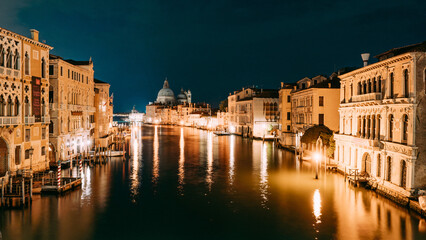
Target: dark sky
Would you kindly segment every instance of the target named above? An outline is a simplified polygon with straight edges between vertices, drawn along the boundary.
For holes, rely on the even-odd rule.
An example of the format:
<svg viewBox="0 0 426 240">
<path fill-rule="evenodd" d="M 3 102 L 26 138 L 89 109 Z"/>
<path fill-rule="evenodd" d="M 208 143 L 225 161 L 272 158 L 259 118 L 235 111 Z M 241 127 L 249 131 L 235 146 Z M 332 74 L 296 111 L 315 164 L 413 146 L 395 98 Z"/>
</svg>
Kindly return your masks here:
<svg viewBox="0 0 426 240">
<path fill-rule="evenodd" d="M 133 105 L 143 112 L 147 103 L 154 100 L 166 76 L 176 96 L 181 87 L 191 89 L 194 101 L 207 102 L 217 105 L 232 91 L 245 86 L 255 85 L 265 88 L 278 88 L 281 81 L 294 82 L 306 76 L 311 77 L 320 74 L 330 75 L 333 71 L 346 66 L 362 66 L 360 53 L 369 52 L 373 55 L 394 48 L 426 40 L 426 1 L 405 1 L 401 0 L 375 1 L 334 1 L 282 1 L 182 0 L 153 0 L 147 1 L 103 0 L 99 1 L 81 0 L 68 1 L 52 0 L 0 0 L 0 26 L 24 35 L 29 35 L 29 29 L 34 28 L 40 31 L 40 39 L 54 47 L 53 53 L 67 59 L 88 60 L 91 56 L 94 62 L 95 77 L 110 83 L 114 98 L 115 112 L 129 111 Z"/>
</svg>

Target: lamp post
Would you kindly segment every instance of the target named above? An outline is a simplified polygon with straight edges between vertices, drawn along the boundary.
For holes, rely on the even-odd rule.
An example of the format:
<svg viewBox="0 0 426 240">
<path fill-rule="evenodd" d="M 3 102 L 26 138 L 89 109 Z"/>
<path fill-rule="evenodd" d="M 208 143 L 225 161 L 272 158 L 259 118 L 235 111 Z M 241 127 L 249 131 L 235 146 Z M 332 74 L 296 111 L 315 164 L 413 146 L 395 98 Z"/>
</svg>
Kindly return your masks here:
<svg viewBox="0 0 426 240">
<path fill-rule="evenodd" d="M 321 155 L 319 153 L 315 153 L 313 156 L 313 157 L 315 161 L 315 170 L 316 174 L 315 175 L 315 179 L 318 179 L 318 172 L 319 162 L 321 159 Z"/>
<path fill-rule="evenodd" d="M 29 150 L 28 148 L 30 160 L 30 169 L 32 173 L 32 160 L 33 152 L 34 150 L 32 146 L 31 146 Z"/>
</svg>

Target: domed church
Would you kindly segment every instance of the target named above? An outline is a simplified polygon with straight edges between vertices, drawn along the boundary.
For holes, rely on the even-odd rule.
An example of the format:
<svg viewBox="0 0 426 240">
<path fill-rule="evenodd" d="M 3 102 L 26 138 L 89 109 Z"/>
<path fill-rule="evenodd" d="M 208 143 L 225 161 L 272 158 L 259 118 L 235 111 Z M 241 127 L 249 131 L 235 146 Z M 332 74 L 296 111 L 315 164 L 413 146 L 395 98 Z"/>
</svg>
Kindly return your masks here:
<svg viewBox="0 0 426 240">
<path fill-rule="evenodd" d="M 185 92 L 182 88 L 181 91 L 177 96 L 177 102 L 174 93 L 170 88 L 169 85 L 167 78 L 166 78 L 164 82 L 163 87 L 158 93 L 156 103 L 164 104 L 166 105 L 183 104 L 191 103 L 191 98 L 192 98 L 190 90 L 186 91 Z"/>
<path fill-rule="evenodd" d="M 163 87 L 158 93 L 156 103 L 171 105 L 175 103 L 175 97 L 174 92 L 170 89 L 169 84 L 167 78 L 166 78 L 164 82 Z"/>
</svg>

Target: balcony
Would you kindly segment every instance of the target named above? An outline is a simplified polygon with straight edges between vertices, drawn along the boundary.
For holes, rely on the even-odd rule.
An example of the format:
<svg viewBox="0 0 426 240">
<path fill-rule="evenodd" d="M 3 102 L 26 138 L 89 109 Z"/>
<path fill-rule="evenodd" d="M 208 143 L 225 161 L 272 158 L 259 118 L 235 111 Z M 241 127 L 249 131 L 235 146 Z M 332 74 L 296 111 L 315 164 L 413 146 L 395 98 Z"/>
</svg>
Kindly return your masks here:
<svg viewBox="0 0 426 240">
<path fill-rule="evenodd" d="M 44 123 L 50 123 L 50 116 L 41 116 L 41 122 Z"/>
<path fill-rule="evenodd" d="M 379 93 L 371 93 L 359 95 L 356 95 L 352 96 L 351 102 L 361 102 L 370 101 L 381 100 L 382 98 L 382 93 L 378 92 Z"/>
<path fill-rule="evenodd" d="M 35 116 L 25 116 L 25 124 L 31 124 L 35 123 Z"/>
<path fill-rule="evenodd" d="M 0 67 L 0 75 L 5 75 L 9 76 L 13 78 L 19 78 L 21 77 L 21 73 L 20 70 L 13 69 L 4 67 Z"/>
<path fill-rule="evenodd" d="M 20 116 L 15 116 L 11 117 L 0 117 L 0 126 L 15 125 L 17 125 L 21 123 L 21 121 Z"/>
</svg>

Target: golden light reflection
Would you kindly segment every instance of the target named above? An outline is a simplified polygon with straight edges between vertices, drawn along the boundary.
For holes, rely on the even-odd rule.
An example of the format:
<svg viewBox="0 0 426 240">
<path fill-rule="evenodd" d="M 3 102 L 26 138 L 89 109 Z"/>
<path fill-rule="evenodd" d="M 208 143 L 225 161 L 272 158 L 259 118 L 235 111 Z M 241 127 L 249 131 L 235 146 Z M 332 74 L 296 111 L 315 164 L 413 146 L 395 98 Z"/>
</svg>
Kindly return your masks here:
<svg viewBox="0 0 426 240">
<path fill-rule="evenodd" d="M 213 182 L 212 178 L 213 164 L 213 133 L 211 132 L 208 133 L 207 142 L 207 172 L 206 181 L 208 185 L 209 191 L 211 191 L 212 182 Z"/>
<path fill-rule="evenodd" d="M 184 144 L 185 146 L 184 139 L 184 130 L 182 127 L 180 130 L 180 140 L 179 144 L 180 148 L 179 162 L 178 177 L 178 188 L 180 192 L 180 194 L 183 194 L 183 189 L 185 172 L 184 167 L 185 159 Z"/>
<path fill-rule="evenodd" d="M 314 230 L 315 228 L 316 232 L 319 232 L 318 224 L 322 223 L 321 222 L 321 206 L 322 208 L 321 202 L 321 198 L 320 194 L 319 189 L 316 189 L 314 193 L 313 200 L 313 213 L 315 217 L 315 221 L 316 221 L 314 225 Z"/>
<path fill-rule="evenodd" d="M 153 148 L 153 152 L 154 156 L 153 157 L 153 176 L 152 181 L 155 185 L 157 183 L 159 176 L 159 149 L 158 130 L 158 126 L 155 126 L 154 139 Z"/>
<path fill-rule="evenodd" d="M 134 197 L 139 194 L 139 187 L 140 183 L 139 176 L 139 165 L 141 160 L 142 152 L 141 129 L 133 125 L 131 135 L 132 160 L 131 165 L 132 165 L 131 174 L 131 186 L 130 190 L 133 197 L 133 201 L 135 201 Z"/>
<path fill-rule="evenodd" d="M 84 205 L 85 201 L 90 199 L 90 198 L 92 194 L 91 175 L 91 171 L 89 167 L 87 167 L 83 169 L 85 173 L 82 177 L 82 187 L 81 185 L 82 190 L 81 201 L 82 199 L 81 204 Z"/>
<path fill-rule="evenodd" d="M 268 201 L 268 194 L 269 196 L 268 190 L 269 186 L 268 185 L 268 172 L 267 170 L 268 166 L 267 147 L 267 143 L 263 143 L 262 145 L 261 152 L 260 175 L 260 182 L 259 186 L 260 186 L 261 203 L 263 207 L 267 207 L 266 204 Z"/>
<path fill-rule="evenodd" d="M 229 165 L 229 181 L 232 186 L 234 181 L 234 176 L 235 158 L 235 135 L 231 135 L 230 138 L 230 148 Z"/>
</svg>

